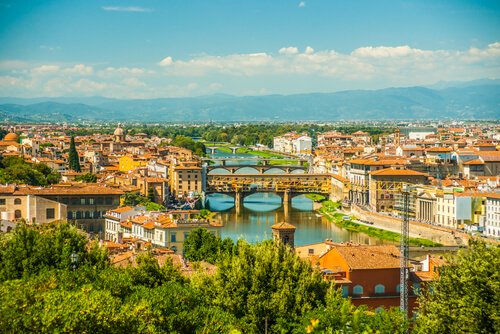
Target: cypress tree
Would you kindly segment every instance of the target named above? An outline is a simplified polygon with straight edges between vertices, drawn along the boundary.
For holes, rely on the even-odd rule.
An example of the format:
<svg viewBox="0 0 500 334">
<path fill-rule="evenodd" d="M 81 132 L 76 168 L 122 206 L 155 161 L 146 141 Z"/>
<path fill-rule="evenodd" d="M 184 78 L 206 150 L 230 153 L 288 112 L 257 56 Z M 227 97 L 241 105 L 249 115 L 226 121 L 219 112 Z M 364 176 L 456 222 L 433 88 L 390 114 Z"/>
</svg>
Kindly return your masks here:
<svg viewBox="0 0 500 334">
<path fill-rule="evenodd" d="M 77 172 L 81 172 L 81 168 L 80 166 L 78 153 L 77 153 L 75 145 L 74 136 L 72 136 L 70 142 L 69 157 L 68 161 L 69 169 Z"/>
</svg>

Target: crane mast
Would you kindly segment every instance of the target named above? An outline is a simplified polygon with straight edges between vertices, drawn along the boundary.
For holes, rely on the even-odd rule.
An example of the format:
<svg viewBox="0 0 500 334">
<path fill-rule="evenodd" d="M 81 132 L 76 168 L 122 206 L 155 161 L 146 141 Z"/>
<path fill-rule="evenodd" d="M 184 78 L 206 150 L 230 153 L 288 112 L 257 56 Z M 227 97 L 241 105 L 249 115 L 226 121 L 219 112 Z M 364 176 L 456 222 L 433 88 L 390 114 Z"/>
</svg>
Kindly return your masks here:
<svg viewBox="0 0 500 334">
<path fill-rule="evenodd" d="M 408 310 L 408 294 L 409 264 L 409 200 L 410 190 L 408 185 L 404 184 L 401 190 L 403 198 L 403 218 L 401 226 L 400 249 L 401 253 L 400 260 L 400 310 L 406 314 Z"/>
</svg>

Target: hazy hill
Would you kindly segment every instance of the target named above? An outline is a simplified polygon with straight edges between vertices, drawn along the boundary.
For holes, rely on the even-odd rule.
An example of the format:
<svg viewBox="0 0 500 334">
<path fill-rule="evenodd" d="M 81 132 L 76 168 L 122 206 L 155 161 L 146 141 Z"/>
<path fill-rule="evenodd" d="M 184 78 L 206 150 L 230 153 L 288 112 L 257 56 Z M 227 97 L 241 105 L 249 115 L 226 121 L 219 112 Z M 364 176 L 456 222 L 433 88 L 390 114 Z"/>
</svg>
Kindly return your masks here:
<svg viewBox="0 0 500 334">
<path fill-rule="evenodd" d="M 454 87 L 435 89 L 421 87 L 391 88 L 379 90 L 355 90 L 330 93 L 319 93 L 288 95 L 247 96 L 239 97 L 220 94 L 200 97 L 133 100 L 123 100 L 98 97 L 78 98 L 38 98 L 34 99 L 0 98 L 0 117 L 15 120 L 48 121 L 106 120 L 170 122 L 168 121 L 238 121 L 273 120 L 290 121 L 303 120 L 422 119 L 438 118 L 443 119 L 500 119 L 500 84 L 496 81 L 478 81 L 477 84 L 461 84 Z"/>
</svg>

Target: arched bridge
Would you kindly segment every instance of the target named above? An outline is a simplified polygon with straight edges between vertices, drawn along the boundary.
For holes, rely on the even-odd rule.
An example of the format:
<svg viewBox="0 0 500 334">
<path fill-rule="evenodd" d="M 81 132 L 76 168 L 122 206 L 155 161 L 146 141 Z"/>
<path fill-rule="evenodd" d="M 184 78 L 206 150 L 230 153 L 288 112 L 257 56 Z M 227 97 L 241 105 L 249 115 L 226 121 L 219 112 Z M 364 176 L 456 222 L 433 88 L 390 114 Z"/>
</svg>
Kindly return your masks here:
<svg viewBox="0 0 500 334">
<path fill-rule="evenodd" d="M 307 166 L 295 165 L 256 165 L 245 164 L 241 165 L 215 165 L 207 166 L 207 174 L 211 175 L 218 174 L 243 174 L 239 172 L 244 170 L 247 175 L 250 168 L 255 171 L 255 174 L 276 174 L 277 171 L 287 174 L 294 173 L 305 173 L 308 168 Z"/>
</svg>

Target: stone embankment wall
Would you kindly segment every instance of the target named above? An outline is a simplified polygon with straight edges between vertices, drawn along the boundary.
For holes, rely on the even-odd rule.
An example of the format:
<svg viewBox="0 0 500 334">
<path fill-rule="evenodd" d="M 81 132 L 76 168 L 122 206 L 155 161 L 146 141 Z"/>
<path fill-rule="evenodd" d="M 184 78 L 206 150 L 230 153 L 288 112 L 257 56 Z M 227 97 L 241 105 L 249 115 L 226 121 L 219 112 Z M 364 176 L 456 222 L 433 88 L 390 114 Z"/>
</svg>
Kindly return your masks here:
<svg viewBox="0 0 500 334">
<path fill-rule="evenodd" d="M 418 222 L 410 221 L 410 237 L 417 237 L 426 239 L 446 245 L 466 245 L 469 236 L 466 234 L 442 227 Z M 351 214 L 358 219 L 361 220 L 373 222 L 373 227 L 375 227 L 391 231 L 400 233 L 401 229 L 401 219 L 396 218 L 374 212 L 366 211 L 354 205 L 351 208 Z"/>
</svg>

